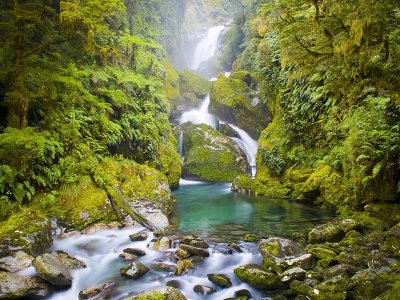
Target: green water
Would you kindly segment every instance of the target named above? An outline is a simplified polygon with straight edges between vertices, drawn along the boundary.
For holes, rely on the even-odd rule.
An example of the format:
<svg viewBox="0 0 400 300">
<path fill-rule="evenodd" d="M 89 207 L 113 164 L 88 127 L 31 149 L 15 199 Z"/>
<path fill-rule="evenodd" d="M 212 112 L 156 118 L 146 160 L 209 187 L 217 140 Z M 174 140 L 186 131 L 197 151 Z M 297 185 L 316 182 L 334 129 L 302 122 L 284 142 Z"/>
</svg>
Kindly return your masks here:
<svg viewBox="0 0 400 300">
<path fill-rule="evenodd" d="M 222 240 L 226 241 L 239 239 L 249 232 L 255 233 L 263 237 L 271 236 L 290 237 L 295 233 L 306 233 L 311 227 L 329 220 L 334 216 L 333 212 L 313 206 L 286 200 L 270 199 L 263 197 L 256 197 L 230 192 L 230 184 L 219 184 L 203 183 L 201 184 L 183 184 L 174 193 L 177 200 L 175 212 L 172 222 L 173 227 L 180 232 L 196 234 L 216 240 Z"/>
</svg>

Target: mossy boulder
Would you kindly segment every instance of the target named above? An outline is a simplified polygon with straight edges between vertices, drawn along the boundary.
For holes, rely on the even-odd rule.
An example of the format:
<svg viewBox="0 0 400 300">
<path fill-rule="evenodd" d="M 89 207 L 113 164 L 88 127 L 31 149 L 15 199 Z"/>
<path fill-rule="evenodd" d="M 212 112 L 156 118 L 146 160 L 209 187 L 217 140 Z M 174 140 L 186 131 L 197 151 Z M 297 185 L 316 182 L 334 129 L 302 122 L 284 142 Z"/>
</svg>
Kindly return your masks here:
<svg viewBox="0 0 400 300">
<path fill-rule="evenodd" d="M 140 262 L 133 262 L 128 265 L 121 268 L 120 271 L 121 275 L 129 279 L 137 279 L 139 278 L 148 272 L 149 272 L 150 269 L 142 263 Z"/>
<path fill-rule="evenodd" d="M 186 297 L 177 289 L 172 287 L 166 286 L 167 287 L 162 287 L 147 291 L 135 296 L 130 296 L 122 299 L 125 300 L 186 300 Z"/>
<path fill-rule="evenodd" d="M 254 264 L 247 264 L 234 269 L 235 275 L 242 281 L 249 284 L 254 288 L 263 290 L 268 289 L 273 289 L 278 288 L 282 286 L 279 276 L 275 274 L 262 270 L 258 265 Z"/>
<path fill-rule="evenodd" d="M 228 288 L 232 286 L 232 282 L 228 276 L 224 274 L 207 274 L 207 278 L 213 283 L 217 286 L 223 288 Z"/>
<path fill-rule="evenodd" d="M 2 251 L 1 256 L 6 256 L 12 254 L 14 251 L 21 250 L 32 255 L 38 255 L 42 253 L 50 247 L 52 243 L 52 227 L 50 219 L 38 210 L 25 208 L 19 212 L 12 215 L 8 220 L 0 223 L 0 244 Z"/>
<path fill-rule="evenodd" d="M 257 98 L 256 92 L 253 88 L 253 85 L 249 86 L 254 81 L 249 73 L 242 74 L 243 72 L 237 74 L 233 73 L 230 78 L 222 74 L 218 78 L 212 85 L 210 91 L 210 96 L 211 100 L 210 107 L 210 111 L 220 119 L 228 123 L 233 123 L 250 134 L 254 138 L 258 139 L 261 132 L 267 125 L 271 121 L 271 117 L 267 110 L 266 106 L 258 101 Z"/>
<path fill-rule="evenodd" d="M 329 223 L 327 224 L 321 225 L 314 228 L 310 231 L 308 235 L 308 239 L 309 243 L 314 243 L 333 242 L 337 242 L 341 240 L 345 235 L 344 231 L 342 229 L 338 224 L 333 223 Z"/>
<path fill-rule="evenodd" d="M 186 179 L 211 181 L 214 182 L 232 182 L 238 175 L 248 173 L 249 167 L 245 154 L 236 143 L 208 125 L 203 125 L 186 124 L 182 126 L 184 146 L 183 149 L 185 158 L 183 168 L 182 177 Z"/>
</svg>

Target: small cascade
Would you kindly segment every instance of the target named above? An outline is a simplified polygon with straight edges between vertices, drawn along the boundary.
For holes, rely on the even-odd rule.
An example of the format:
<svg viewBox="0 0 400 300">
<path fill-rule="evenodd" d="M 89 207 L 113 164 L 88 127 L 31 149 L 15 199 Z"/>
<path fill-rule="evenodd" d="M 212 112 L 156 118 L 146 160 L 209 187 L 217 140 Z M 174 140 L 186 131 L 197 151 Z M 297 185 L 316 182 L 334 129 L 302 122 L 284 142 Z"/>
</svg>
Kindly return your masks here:
<svg viewBox="0 0 400 300">
<path fill-rule="evenodd" d="M 190 122 L 194 124 L 206 124 L 214 128 L 214 130 L 217 126 L 217 121 L 215 117 L 207 111 L 210 103 L 210 97 L 211 96 L 207 95 L 202 104 L 198 109 L 196 109 L 189 111 L 183 113 L 180 120 L 180 124 L 182 124 Z"/>
<path fill-rule="evenodd" d="M 206 37 L 196 46 L 195 52 L 191 69 L 194 70 L 198 70 L 203 62 L 205 62 L 212 58 L 217 50 L 218 42 L 220 35 L 225 28 L 225 25 L 220 25 L 222 26 L 213 27 L 208 30 Z"/>
<path fill-rule="evenodd" d="M 183 132 L 184 131 L 180 132 L 178 143 L 178 148 L 179 154 L 182 159 L 182 161 L 184 160 L 183 145 Z"/>
<path fill-rule="evenodd" d="M 256 171 L 256 156 L 258 145 L 257 141 L 253 140 L 249 135 L 248 133 L 234 125 L 230 124 L 227 124 L 239 135 L 240 139 L 236 138 L 232 138 L 245 152 L 249 163 L 251 168 L 251 175 L 255 177 Z"/>
</svg>

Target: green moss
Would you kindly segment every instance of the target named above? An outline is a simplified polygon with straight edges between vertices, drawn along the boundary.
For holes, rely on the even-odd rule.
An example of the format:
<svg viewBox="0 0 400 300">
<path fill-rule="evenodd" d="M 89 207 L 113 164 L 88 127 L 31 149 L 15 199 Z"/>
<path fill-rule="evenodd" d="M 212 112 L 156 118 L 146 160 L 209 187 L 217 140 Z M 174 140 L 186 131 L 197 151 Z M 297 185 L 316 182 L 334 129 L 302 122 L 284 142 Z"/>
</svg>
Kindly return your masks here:
<svg viewBox="0 0 400 300">
<path fill-rule="evenodd" d="M 166 97 L 170 100 L 176 99 L 180 98 L 180 89 L 179 82 L 180 84 L 179 76 L 178 72 L 175 71 L 171 63 L 166 59 L 165 59 L 161 61 L 161 65 L 163 66 L 165 72 L 164 73 L 164 93 Z"/>
<path fill-rule="evenodd" d="M 278 276 L 274 274 L 266 272 L 260 269 L 259 265 L 251 264 L 241 266 L 233 270 L 235 274 L 240 280 L 249 284 L 253 287 L 257 289 L 271 289 L 278 288 L 280 284 L 280 280 Z"/>
<path fill-rule="evenodd" d="M 210 111 L 226 122 L 232 122 L 247 132 L 252 136 L 258 138 L 261 132 L 270 121 L 270 115 L 267 111 L 265 106 L 261 103 L 253 105 L 252 100 L 257 97 L 256 92 L 248 87 L 253 84 L 253 80 L 249 73 L 245 72 L 240 72 L 238 73 L 233 73 L 230 78 L 222 74 L 218 78 L 212 85 L 210 91 L 210 96 L 211 100 L 210 107 Z"/>
<path fill-rule="evenodd" d="M 188 124 L 183 126 L 184 138 L 184 153 L 185 159 L 183 169 L 183 177 L 186 178 L 198 179 L 217 182 L 232 182 L 237 175 L 247 173 L 249 167 L 245 155 L 235 142 L 209 126 L 205 125 L 198 125 Z"/>
<path fill-rule="evenodd" d="M 210 82 L 193 72 L 186 70 L 185 70 L 179 73 L 180 88 L 180 92 L 182 96 L 188 93 L 195 95 L 196 98 L 201 97 L 207 94 L 208 94 L 210 87 Z"/>
<path fill-rule="evenodd" d="M 154 293 L 150 295 L 145 295 L 139 296 L 134 299 L 138 300 L 167 300 L 168 298 L 168 296 L 164 294 L 158 293 Z"/>
</svg>

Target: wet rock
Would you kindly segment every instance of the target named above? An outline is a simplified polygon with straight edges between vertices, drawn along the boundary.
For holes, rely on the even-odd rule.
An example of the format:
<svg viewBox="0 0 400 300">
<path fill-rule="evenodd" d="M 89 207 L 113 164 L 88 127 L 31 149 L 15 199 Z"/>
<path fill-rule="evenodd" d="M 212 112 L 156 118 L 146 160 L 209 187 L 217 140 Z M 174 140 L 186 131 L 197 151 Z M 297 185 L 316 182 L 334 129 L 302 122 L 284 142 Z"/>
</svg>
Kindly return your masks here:
<svg viewBox="0 0 400 300">
<path fill-rule="evenodd" d="M 171 280 L 167 282 L 166 285 L 166 286 L 173 287 L 173 288 L 180 289 L 181 287 L 181 282 L 177 280 Z"/>
<path fill-rule="evenodd" d="M 152 269 L 156 271 L 163 272 L 175 272 L 176 267 L 173 265 L 168 264 L 160 262 L 156 263 L 153 263 L 151 266 Z"/>
<path fill-rule="evenodd" d="M 239 253 L 242 253 L 243 251 L 238 244 L 237 244 L 233 242 L 231 242 L 230 244 L 229 242 L 229 247 L 231 248 L 235 251 Z"/>
<path fill-rule="evenodd" d="M 208 279 L 217 286 L 223 288 L 228 288 L 232 286 L 232 283 L 230 279 L 227 275 L 223 274 L 207 274 Z"/>
<path fill-rule="evenodd" d="M 249 233 L 251 234 L 246 234 L 243 239 L 245 242 L 256 243 L 260 241 L 261 239 L 262 238 L 256 235 L 257 234 L 253 234 Z"/>
<path fill-rule="evenodd" d="M 209 248 L 209 244 L 202 239 L 197 237 L 191 236 L 186 236 L 180 240 L 180 244 L 183 244 L 199 248 L 203 248 L 205 249 Z"/>
<path fill-rule="evenodd" d="M 119 257 L 124 259 L 126 261 L 134 260 L 138 257 L 136 255 L 128 253 L 121 253 L 119 256 Z"/>
<path fill-rule="evenodd" d="M 149 268 L 140 262 L 133 262 L 128 265 L 124 267 L 123 266 L 120 270 L 121 275 L 127 278 L 132 279 L 138 279 L 149 271 Z"/>
<path fill-rule="evenodd" d="M 227 245 L 225 244 L 217 244 L 212 250 L 213 253 L 219 253 L 227 255 L 233 254 L 233 250 Z"/>
<path fill-rule="evenodd" d="M 181 247 L 180 248 L 188 252 L 193 255 L 197 255 L 205 257 L 209 257 L 209 252 L 205 249 L 191 246 L 183 244 L 179 246 Z"/>
<path fill-rule="evenodd" d="M 352 288 L 352 284 L 348 277 L 342 276 L 336 276 L 325 281 L 316 286 L 313 291 L 322 299 L 346 299 L 347 291 Z"/>
<path fill-rule="evenodd" d="M 236 291 L 234 295 L 236 297 L 243 297 L 245 299 L 251 299 L 252 297 L 251 292 L 246 289 L 243 289 Z"/>
<path fill-rule="evenodd" d="M 70 270 L 82 268 L 87 266 L 81 261 L 71 256 L 64 252 L 58 251 L 59 252 L 47 253 L 40 256 L 36 257 L 32 264 L 36 270 L 40 277 L 41 277 L 53 285 L 60 287 L 66 287 L 71 286 L 72 282 L 72 278 Z"/>
<path fill-rule="evenodd" d="M 144 241 L 146 240 L 148 236 L 146 232 L 138 232 L 140 233 L 136 233 L 129 235 L 130 240 L 133 241 Z"/>
<path fill-rule="evenodd" d="M 235 274 L 240 280 L 249 284 L 253 287 L 257 289 L 272 289 L 280 287 L 281 284 L 279 276 L 269 272 L 263 271 L 258 265 L 252 264 L 247 264 L 234 269 Z"/>
<path fill-rule="evenodd" d="M 138 257 L 146 255 L 146 252 L 140 249 L 134 248 L 127 248 L 122 251 L 125 253 L 126 253 L 138 256 Z"/>
<path fill-rule="evenodd" d="M 194 292 L 200 295 L 208 295 L 212 294 L 216 292 L 216 289 L 214 288 L 202 285 L 195 285 L 193 289 Z"/>
<path fill-rule="evenodd" d="M 357 248 L 357 252 L 350 252 L 344 251 L 340 253 L 338 257 L 338 261 L 340 264 L 344 264 L 353 265 L 360 268 L 367 267 L 365 258 L 366 258 L 368 252 L 370 251 L 366 249 Z"/>
<path fill-rule="evenodd" d="M 293 280 L 302 280 L 305 278 L 306 272 L 304 269 L 297 267 L 296 267 L 286 271 L 281 274 L 281 281 L 284 282 L 289 282 Z"/>
<path fill-rule="evenodd" d="M 165 230 L 163 229 L 155 229 L 153 233 L 154 237 L 159 238 L 163 237 L 165 234 Z"/>
<path fill-rule="evenodd" d="M 101 284 L 82 290 L 79 294 L 79 300 L 84 300 L 88 299 L 93 300 L 97 300 L 110 299 L 114 288 L 117 286 L 116 282 L 112 281 L 108 281 L 107 283 Z"/>
<path fill-rule="evenodd" d="M 351 279 L 352 286 L 355 296 L 359 299 L 372 299 L 378 296 L 391 288 L 390 279 L 389 274 L 384 270 L 376 270 L 369 268 L 358 271 Z M 396 271 L 396 275 L 398 274 Z"/>
<path fill-rule="evenodd" d="M 179 276 L 180 276 L 185 272 L 187 273 L 191 270 L 189 269 L 194 269 L 196 268 L 190 260 L 181 260 L 179 261 L 178 261 L 174 274 L 174 275 Z"/>
<path fill-rule="evenodd" d="M 171 246 L 171 242 L 172 243 L 171 239 L 167 237 L 164 237 L 160 239 L 159 248 L 158 250 L 160 251 L 164 251 L 168 250 Z"/>
<path fill-rule="evenodd" d="M 148 245 L 147 244 L 147 248 L 157 251 L 159 250 L 160 246 L 160 240 L 162 239 L 158 238 L 155 238 L 157 239 L 152 239 Z"/>
<path fill-rule="evenodd" d="M 314 255 L 317 259 L 328 259 L 333 261 L 338 259 L 338 255 L 332 250 L 326 248 L 320 247 L 313 247 L 307 249 L 307 252 Z"/>
<path fill-rule="evenodd" d="M 344 237 L 345 233 L 339 225 L 331 223 L 327 224 L 326 224 L 318 226 L 311 230 L 308 235 L 308 240 L 310 244 L 329 242 L 338 242 Z"/>
<path fill-rule="evenodd" d="M 23 276 L 7 272 L 0 272 L 0 299 L 15 299 L 25 297 L 42 297 L 46 296 L 50 294 L 50 290 L 48 285 L 45 281 L 40 278 Z"/>
<path fill-rule="evenodd" d="M 204 262 L 205 261 L 205 257 L 199 256 L 192 256 L 190 259 L 192 263 L 196 264 L 200 264 Z"/>
<path fill-rule="evenodd" d="M 22 251 L 18 251 L 12 256 L 5 256 L 7 257 L 0 258 L 0 271 L 17 272 L 21 270 L 25 269 L 31 266 L 33 259 L 33 257 L 26 253 Z"/>
<path fill-rule="evenodd" d="M 353 230 L 359 231 L 363 229 L 362 228 L 358 221 L 354 219 L 350 218 L 345 219 L 341 220 L 340 220 L 338 224 L 345 233 L 346 233 Z"/>
<path fill-rule="evenodd" d="M 315 265 L 315 260 L 312 254 L 306 254 L 290 259 L 288 259 L 284 260 L 282 265 L 285 269 L 289 267 L 300 267 L 306 270 L 312 269 Z"/>
<path fill-rule="evenodd" d="M 124 298 L 122 299 L 125 300 L 152 300 L 156 299 L 169 300 L 187 300 L 185 296 L 177 289 L 169 286 L 165 286 L 141 293 L 141 294 Z"/>
<path fill-rule="evenodd" d="M 190 257 L 190 253 L 187 251 L 180 248 L 177 248 L 175 252 L 178 257 L 184 259 L 188 258 Z"/>
</svg>

